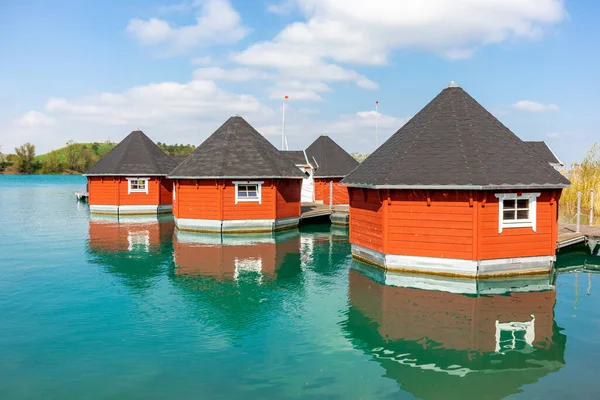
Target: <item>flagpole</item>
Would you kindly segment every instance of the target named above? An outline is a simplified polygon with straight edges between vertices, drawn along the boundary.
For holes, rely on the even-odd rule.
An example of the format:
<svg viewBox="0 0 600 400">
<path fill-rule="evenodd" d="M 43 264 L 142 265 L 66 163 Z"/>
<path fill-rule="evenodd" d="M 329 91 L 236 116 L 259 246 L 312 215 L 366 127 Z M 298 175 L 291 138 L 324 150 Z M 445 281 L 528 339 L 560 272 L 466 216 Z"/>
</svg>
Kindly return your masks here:
<svg viewBox="0 0 600 400">
<path fill-rule="evenodd" d="M 281 150 L 287 150 L 287 140 L 285 136 L 285 100 L 289 98 L 288 97 L 287 94 L 284 98 L 282 105 L 282 133 Z"/>
<path fill-rule="evenodd" d="M 376 110 L 375 108 L 376 114 L 376 148 L 380 147 L 379 146 L 378 126 L 378 99 L 376 102 Z"/>
</svg>

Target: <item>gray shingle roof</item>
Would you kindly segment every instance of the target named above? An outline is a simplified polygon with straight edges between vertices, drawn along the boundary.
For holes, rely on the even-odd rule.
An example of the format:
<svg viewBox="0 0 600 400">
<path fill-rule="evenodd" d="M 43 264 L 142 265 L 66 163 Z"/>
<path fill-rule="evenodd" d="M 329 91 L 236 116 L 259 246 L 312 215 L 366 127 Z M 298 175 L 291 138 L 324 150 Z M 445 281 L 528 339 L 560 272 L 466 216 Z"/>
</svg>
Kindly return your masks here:
<svg viewBox="0 0 600 400">
<path fill-rule="evenodd" d="M 461 88 L 452 86 L 445 89 L 382 145 L 355 170 L 344 179 L 343 183 L 358 187 L 457 188 L 472 189 L 500 187 L 523 188 L 559 188 L 569 186 L 569 181 L 552 167 L 529 146 L 514 134 Z"/>
<path fill-rule="evenodd" d="M 316 169 L 314 177 L 345 177 L 360 164 L 354 158 L 328 136 L 322 134 L 305 150 L 309 161 Z"/>
<path fill-rule="evenodd" d="M 96 163 L 85 172 L 84 175 L 131 175 L 142 176 L 140 175 L 152 176 L 165 175 L 177 165 L 177 162 L 166 154 L 147 136 L 141 131 L 133 131 L 116 146 Z"/>
<path fill-rule="evenodd" d="M 295 150 L 281 150 L 281 153 L 285 156 L 289 158 L 295 165 L 307 165 L 307 161 L 306 159 L 305 152 L 302 150 L 297 151 Z"/>
<path fill-rule="evenodd" d="M 539 155 L 550 164 L 556 164 L 563 165 L 563 163 L 558 159 L 554 153 L 544 141 L 526 141 L 527 144 Z"/>
<path fill-rule="evenodd" d="M 209 137 L 189 156 L 168 175 L 174 178 L 210 178 L 214 177 L 225 178 L 302 178 L 303 174 L 289 158 L 285 156 L 247 122 L 242 117 L 234 116 L 229 119 Z"/>
</svg>

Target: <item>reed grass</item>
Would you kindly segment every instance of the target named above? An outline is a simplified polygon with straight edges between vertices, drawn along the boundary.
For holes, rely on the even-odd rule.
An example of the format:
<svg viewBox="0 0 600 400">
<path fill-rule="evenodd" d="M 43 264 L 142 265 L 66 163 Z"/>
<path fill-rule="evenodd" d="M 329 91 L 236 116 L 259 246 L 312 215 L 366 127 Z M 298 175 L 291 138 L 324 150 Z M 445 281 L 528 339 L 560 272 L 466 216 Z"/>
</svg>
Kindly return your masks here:
<svg viewBox="0 0 600 400">
<path fill-rule="evenodd" d="M 600 144 L 595 142 L 587 152 L 582 162 L 573 164 L 569 168 L 566 174 L 571 183 L 570 187 L 563 191 L 560 204 L 561 218 L 564 222 L 574 222 L 570 220 L 575 219 L 577 208 L 577 198 L 578 192 L 582 192 L 581 199 L 581 223 L 586 224 L 589 219 L 589 215 L 591 204 L 591 200 L 590 191 L 594 188 L 594 224 L 600 224 Z"/>
</svg>

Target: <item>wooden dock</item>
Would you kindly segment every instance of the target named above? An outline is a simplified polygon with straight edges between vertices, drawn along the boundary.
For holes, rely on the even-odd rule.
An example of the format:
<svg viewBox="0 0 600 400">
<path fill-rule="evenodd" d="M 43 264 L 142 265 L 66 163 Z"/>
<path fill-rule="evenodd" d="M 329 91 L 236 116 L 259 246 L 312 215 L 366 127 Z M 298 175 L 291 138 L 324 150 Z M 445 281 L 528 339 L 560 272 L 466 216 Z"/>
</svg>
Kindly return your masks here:
<svg viewBox="0 0 600 400">
<path fill-rule="evenodd" d="M 300 220 L 329 216 L 333 225 L 349 225 L 349 205 L 335 205 L 331 207 L 329 205 L 312 203 L 303 203 L 301 207 L 301 213 Z"/>
<path fill-rule="evenodd" d="M 600 240 L 600 226 L 596 226 L 580 225 L 580 229 L 578 233 L 575 224 L 559 224 L 559 232 L 557 246 L 558 249 L 580 243 L 584 243 L 590 240 Z"/>
</svg>

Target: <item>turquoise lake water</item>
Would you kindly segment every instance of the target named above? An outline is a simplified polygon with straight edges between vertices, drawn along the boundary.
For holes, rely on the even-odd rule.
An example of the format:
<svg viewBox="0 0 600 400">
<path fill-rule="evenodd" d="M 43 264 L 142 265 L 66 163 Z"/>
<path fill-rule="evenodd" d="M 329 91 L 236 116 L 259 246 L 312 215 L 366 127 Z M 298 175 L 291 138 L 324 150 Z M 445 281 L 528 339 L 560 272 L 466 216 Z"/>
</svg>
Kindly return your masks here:
<svg viewBox="0 0 600 400">
<path fill-rule="evenodd" d="M 396 399 L 526 399 L 600 399 L 600 335 L 600 275 L 582 271 L 548 277 L 474 283 L 385 274 L 351 259 L 347 231 L 325 225 L 307 225 L 297 231 L 247 238 L 174 233 L 173 220 L 91 218 L 86 204 L 76 203 L 73 192 L 86 184 L 80 176 L 0 176 L 0 399 Z M 559 255 L 558 265 L 600 264 L 584 247 Z"/>
</svg>

